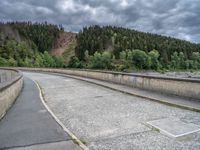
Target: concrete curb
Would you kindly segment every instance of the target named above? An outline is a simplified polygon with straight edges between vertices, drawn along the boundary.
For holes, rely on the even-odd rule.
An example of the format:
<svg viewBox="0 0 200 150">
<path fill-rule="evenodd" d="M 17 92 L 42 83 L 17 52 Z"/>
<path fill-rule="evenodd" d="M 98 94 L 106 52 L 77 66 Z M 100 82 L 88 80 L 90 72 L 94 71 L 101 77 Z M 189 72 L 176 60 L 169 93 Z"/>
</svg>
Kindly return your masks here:
<svg viewBox="0 0 200 150">
<path fill-rule="evenodd" d="M 37 86 L 40 94 L 40 98 L 43 104 L 47 110 L 55 120 L 62 128 L 68 135 L 69 133 L 69 135 L 72 139 L 74 142 L 75 143 L 79 145 L 81 149 L 85 150 L 89 150 L 89 148 L 80 141 L 82 140 L 80 140 L 69 130 L 65 127 L 65 126 L 56 116 L 51 110 L 46 103 L 44 99 L 43 93 L 41 88 L 39 84 L 38 85 L 37 81 L 31 79 Z"/>
</svg>

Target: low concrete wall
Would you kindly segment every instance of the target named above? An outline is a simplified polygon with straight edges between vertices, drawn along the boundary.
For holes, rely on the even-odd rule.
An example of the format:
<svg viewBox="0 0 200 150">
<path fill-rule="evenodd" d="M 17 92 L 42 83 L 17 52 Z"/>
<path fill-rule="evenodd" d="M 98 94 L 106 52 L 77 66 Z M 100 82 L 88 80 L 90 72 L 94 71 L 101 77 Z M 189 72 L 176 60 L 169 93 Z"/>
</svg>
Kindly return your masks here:
<svg viewBox="0 0 200 150">
<path fill-rule="evenodd" d="M 19 94 L 22 88 L 23 82 L 22 73 L 16 70 L 10 69 L 8 69 L 0 68 L 0 119 L 4 116 L 6 112 L 12 105 Z"/>
<path fill-rule="evenodd" d="M 122 84 L 130 86 L 147 90 L 150 90 L 162 93 L 170 94 L 189 98 L 196 99 L 200 99 L 200 80 L 196 79 L 187 79 L 183 78 L 152 76 L 146 75 L 132 74 L 117 72 L 103 71 L 87 70 L 67 69 L 57 69 L 37 68 L 20 68 L 21 70 L 30 71 L 42 71 L 47 72 L 60 73 L 84 77 L 97 79 L 115 83 L 120 84 Z"/>
</svg>

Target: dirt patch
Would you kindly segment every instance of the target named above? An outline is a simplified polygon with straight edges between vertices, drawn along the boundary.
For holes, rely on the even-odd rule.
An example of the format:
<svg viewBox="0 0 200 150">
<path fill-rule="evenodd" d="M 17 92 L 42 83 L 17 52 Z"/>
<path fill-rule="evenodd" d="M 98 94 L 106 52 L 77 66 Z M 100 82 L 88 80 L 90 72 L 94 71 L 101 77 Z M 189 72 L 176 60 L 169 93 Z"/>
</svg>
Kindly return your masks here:
<svg viewBox="0 0 200 150">
<path fill-rule="evenodd" d="M 60 33 L 59 37 L 57 38 L 55 42 L 53 48 L 48 52 L 52 55 L 61 56 L 65 50 L 71 43 L 75 41 L 76 33 L 68 32 L 63 32 L 65 33 Z"/>
</svg>

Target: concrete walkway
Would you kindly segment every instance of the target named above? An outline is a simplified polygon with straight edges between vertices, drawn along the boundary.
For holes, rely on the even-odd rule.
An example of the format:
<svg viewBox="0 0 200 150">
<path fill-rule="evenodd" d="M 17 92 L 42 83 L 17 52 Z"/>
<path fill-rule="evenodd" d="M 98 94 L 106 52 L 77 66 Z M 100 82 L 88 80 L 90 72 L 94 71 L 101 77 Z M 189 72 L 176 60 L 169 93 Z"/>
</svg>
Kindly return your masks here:
<svg viewBox="0 0 200 150">
<path fill-rule="evenodd" d="M 61 74 L 55 73 L 50 73 L 52 74 L 68 77 L 84 81 L 106 87 L 117 91 L 135 96 L 136 96 L 154 101 L 165 104 L 182 108 L 194 111 L 200 112 L 200 101 L 198 100 L 181 97 L 169 95 L 161 93 L 155 92 L 137 88 L 127 86 L 113 83 L 108 82 L 94 79 L 81 77 L 68 75 Z"/>
<path fill-rule="evenodd" d="M 186 150 L 190 149 L 195 150 L 200 150 L 200 113 L 159 103 L 141 97 L 125 94 L 124 93 L 101 86 L 72 78 L 49 74 L 39 73 L 24 73 L 24 75 L 38 82 L 42 90 L 45 101 L 50 108 L 63 124 L 79 138 L 83 141 L 90 150 L 164 150 L 162 149 L 169 150 L 173 149 L 180 150 Z M 172 137 L 168 135 L 173 135 Z"/>
<path fill-rule="evenodd" d="M 39 92 L 37 87 L 31 79 L 25 78 L 24 81 L 24 87 L 20 95 L 13 106 L 8 112 L 4 118 L 0 122 L 0 150 L 8 149 L 15 150 L 67 150 L 65 149 L 72 150 L 80 150 L 79 146 L 73 143 L 70 137 L 60 126 L 53 118 L 50 114 L 46 109 L 42 103 L 39 96 Z"/>
</svg>

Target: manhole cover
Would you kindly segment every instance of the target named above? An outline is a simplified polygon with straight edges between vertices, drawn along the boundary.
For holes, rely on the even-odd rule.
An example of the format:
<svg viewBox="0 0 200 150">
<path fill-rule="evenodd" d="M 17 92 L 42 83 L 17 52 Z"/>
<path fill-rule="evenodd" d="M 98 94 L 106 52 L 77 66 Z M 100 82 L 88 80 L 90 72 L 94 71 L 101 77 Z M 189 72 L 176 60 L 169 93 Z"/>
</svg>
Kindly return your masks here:
<svg viewBox="0 0 200 150">
<path fill-rule="evenodd" d="M 186 123 L 181 121 L 177 119 L 167 118 L 163 119 L 161 119 L 147 122 L 147 124 L 148 124 L 154 128 L 158 129 L 160 132 L 171 137 L 177 138 L 178 137 L 184 136 L 190 134 L 200 131 L 200 126 L 190 123 Z"/>
</svg>

